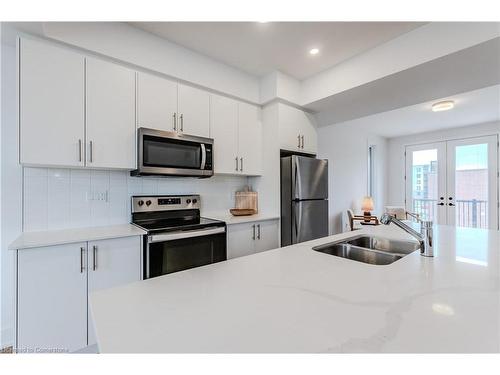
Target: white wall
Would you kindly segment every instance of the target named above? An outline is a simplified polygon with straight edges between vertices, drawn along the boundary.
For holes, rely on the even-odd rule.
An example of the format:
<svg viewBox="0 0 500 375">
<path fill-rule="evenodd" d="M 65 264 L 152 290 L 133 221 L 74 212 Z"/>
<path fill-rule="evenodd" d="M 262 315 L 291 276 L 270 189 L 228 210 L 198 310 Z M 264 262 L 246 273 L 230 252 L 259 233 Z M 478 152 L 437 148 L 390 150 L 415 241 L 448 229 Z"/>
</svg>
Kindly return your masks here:
<svg viewBox="0 0 500 375">
<path fill-rule="evenodd" d="M 456 139 L 482 136 L 487 135 L 500 134 L 500 122 L 490 122 L 488 123 L 478 124 L 432 132 L 428 132 L 407 136 L 392 138 L 388 139 L 388 152 L 391 156 L 388 161 L 388 194 L 387 205 L 393 205 L 404 206 L 405 192 L 405 184 L 404 180 L 405 170 L 405 160 L 404 156 L 405 146 L 409 145 L 434 142 Z"/>
<path fill-rule="evenodd" d="M 375 145 L 375 192 L 374 197 L 375 207 L 374 214 L 380 215 L 386 201 L 386 156 L 387 142 L 385 138 L 370 133 L 364 125 L 355 125 L 348 123 L 339 123 L 318 129 L 318 157 L 329 159 L 329 204 L 330 232 L 334 234 L 342 231 L 342 214 L 349 208 L 359 214 L 362 199 L 367 193 L 368 153 L 368 145 Z"/>
<path fill-rule="evenodd" d="M 18 163 L 18 134 L 16 110 L 17 106 L 16 95 L 16 52 L 15 47 L 1 44 L 2 71 L 2 85 L 1 138 L 2 142 L 1 149 L 1 209 L 1 241 L 0 245 L 1 269 L 1 311 L 1 323 L 2 345 L 12 344 L 14 335 L 13 325 L 15 296 L 14 287 L 14 252 L 7 250 L 7 246 L 21 233 L 22 213 L 22 169 Z"/>
</svg>

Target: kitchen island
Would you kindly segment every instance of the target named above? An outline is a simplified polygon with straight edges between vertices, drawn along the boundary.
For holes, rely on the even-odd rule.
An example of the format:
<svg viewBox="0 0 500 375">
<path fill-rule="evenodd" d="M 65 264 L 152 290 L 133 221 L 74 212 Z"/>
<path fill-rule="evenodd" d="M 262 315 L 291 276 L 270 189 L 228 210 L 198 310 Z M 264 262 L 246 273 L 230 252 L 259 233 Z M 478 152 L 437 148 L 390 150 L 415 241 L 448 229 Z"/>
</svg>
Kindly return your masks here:
<svg viewBox="0 0 500 375">
<path fill-rule="evenodd" d="M 101 291 L 91 294 L 91 305 L 100 352 L 216 352 L 220 353 L 313 352 L 500 352 L 500 231 L 435 226 L 435 258 L 423 257 L 416 251 L 389 265 L 371 265 L 314 251 L 311 247 L 364 233 L 370 233 L 393 239 L 411 239 L 409 235 L 393 225 L 366 228 L 359 231 L 341 234 L 143 281 L 116 288 Z"/>
</svg>

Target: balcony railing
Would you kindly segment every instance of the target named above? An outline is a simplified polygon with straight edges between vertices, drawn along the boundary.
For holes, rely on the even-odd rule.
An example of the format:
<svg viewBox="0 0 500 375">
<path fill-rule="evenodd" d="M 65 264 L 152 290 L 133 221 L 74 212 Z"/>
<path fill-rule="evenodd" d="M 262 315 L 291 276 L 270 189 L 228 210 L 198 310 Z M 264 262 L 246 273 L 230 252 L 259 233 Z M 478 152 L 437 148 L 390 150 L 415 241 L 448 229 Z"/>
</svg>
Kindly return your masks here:
<svg viewBox="0 0 500 375">
<path fill-rule="evenodd" d="M 456 225 L 461 227 L 484 228 L 488 228 L 488 201 L 482 200 L 455 200 L 456 210 Z M 436 210 L 438 201 L 433 199 L 413 199 L 413 212 L 418 213 L 423 220 L 436 220 Z"/>
</svg>

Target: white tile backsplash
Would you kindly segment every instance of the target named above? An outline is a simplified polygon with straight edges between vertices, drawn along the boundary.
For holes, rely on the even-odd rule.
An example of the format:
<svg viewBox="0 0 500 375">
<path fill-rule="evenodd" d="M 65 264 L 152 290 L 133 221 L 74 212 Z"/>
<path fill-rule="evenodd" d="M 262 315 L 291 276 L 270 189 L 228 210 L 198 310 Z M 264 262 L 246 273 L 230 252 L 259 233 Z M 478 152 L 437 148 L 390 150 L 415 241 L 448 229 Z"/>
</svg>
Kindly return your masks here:
<svg viewBox="0 0 500 375">
<path fill-rule="evenodd" d="M 130 219 L 131 195 L 160 194 L 201 194 L 201 212 L 217 212 L 226 211 L 234 205 L 234 192 L 248 183 L 247 177 L 229 176 L 217 176 L 207 179 L 183 178 L 155 178 L 131 177 L 128 171 L 119 171 L 43 168 L 26 168 L 24 170 L 24 183 L 23 198 L 24 202 L 23 231 L 29 231 L 48 230 L 128 223 Z M 90 200 L 93 195 L 107 192 L 107 200 Z"/>
</svg>

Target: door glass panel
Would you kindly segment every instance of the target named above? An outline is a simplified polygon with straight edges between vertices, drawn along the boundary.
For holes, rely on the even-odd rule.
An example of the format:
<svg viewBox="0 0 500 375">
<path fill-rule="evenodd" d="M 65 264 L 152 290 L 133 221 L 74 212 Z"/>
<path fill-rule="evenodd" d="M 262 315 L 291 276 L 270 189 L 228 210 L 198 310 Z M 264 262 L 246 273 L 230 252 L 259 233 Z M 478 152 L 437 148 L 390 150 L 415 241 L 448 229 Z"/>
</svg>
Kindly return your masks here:
<svg viewBox="0 0 500 375">
<path fill-rule="evenodd" d="M 413 212 L 419 215 L 424 220 L 436 220 L 436 209 L 438 201 L 438 149 L 428 149 L 426 150 L 413 151 L 412 156 L 412 167 L 411 171 L 412 175 L 411 182 L 412 180 L 411 195 Z"/>
<path fill-rule="evenodd" d="M 457 226 L 477 228 L 488 228 L 488 198 L 489 194 L 488 171 L 488 144 L 474 144 L 470 145 L 456 146 L 455 151 L 455 164 L 454 168 L 455 178 L 454 194 L 455 200 L 455 222 Z"/>
</svg>

